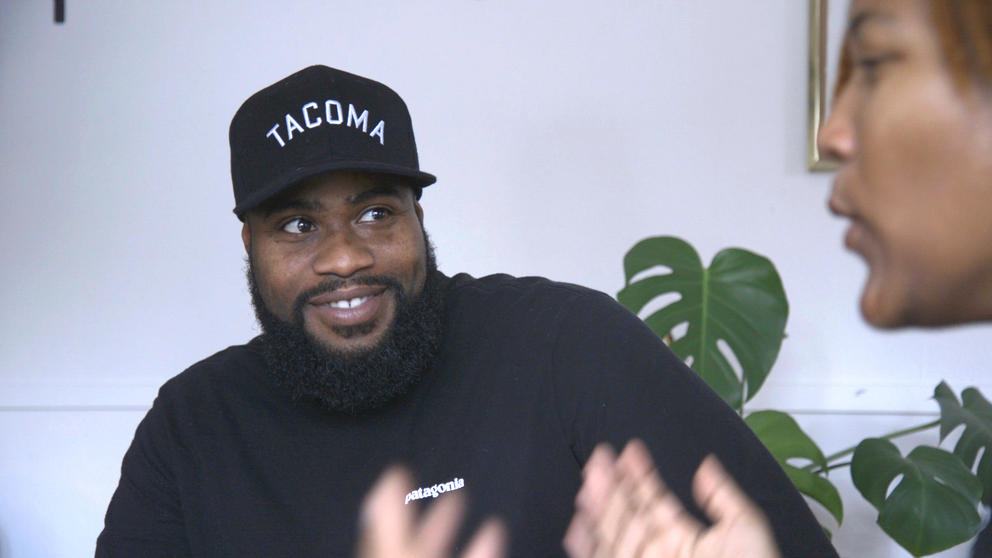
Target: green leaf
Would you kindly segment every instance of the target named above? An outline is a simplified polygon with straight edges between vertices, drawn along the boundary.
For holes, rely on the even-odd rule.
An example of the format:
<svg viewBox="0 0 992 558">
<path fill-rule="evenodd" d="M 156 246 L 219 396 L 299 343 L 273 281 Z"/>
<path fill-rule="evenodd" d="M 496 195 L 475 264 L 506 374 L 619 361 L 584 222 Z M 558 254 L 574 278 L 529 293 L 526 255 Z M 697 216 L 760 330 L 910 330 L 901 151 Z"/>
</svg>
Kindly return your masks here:
<svg viewBox="0 0 992 558">
<path fill-rule="evenodd" d="M 797 458 L 803 458 L 823 468 L 827 468 L 827 462 L 822 452 L 815 442 L 801 429 L 796 421 L 789 414 L 779 411 L 767 410 L 750 413 L 744 420 L 752 430 L 781 464 L 785 464 L 788 459 Z"/>
<path fill-rule="evenodd" d="M 822 505 L 830 512 L 840 525 L 843 521 L 843 504 L 837 489 L 828 479 L 816 474 L 788 464 L 782 464 L 784 470 L 798 490 Z"/>
<path fill-rule="evenodd" d="M 675 292 L 680 298 L 648 316 L 644 321 L 662 338 L 679 324 L 688 323 L 686 334 L 672 343 L 671 349 L 682 359 L 693 358 L 691 367 L 734 408 L 738 409 L 760 389 L 778 355 L 788 314 L 788 304 L 780 278 L 774 266 L 767 258 L 745 250 L 733 248 L 721 251 L 715 256 L 708 269 L 704 268 L 696 251 L 685 241 L 672 237 L 653 237 L 637 243 L 624 257 L 625 287 L 618 294 L 618 301 L 636 314 L 655 298 Z M 717 346 L 720 339 L 726 343 L 741 366 L 743 378 L 739 377 Z M 672 272 L 649 276 L 633 281 L 636 275 L 658 266 L 668 267 Z"/>
<path fill-rule="evenodd" d="M 976 534 L 980 526 L 980 518 L 976 509 L 981 493 L 981 485 L 957 455 L 940 449 L 926 446 L 917 447 L 904 458 L 892 442 L 878 438 L 870 438 L 862 441 L 857 447 L 852 458 L 851 473 L 855 485 L 860 492 L 879 512 L 877 522 L 888 535 L 915 556 L 923 556 L 944 550 L 968 540 Z M 902 478 L 890 493 L 887 489 L 900 474 Z"/>
<path fill-rule="evenodd" d="M 977 468 L 978 478 L 983 488 L 983 502 L 988 506 L 992 501 L 992 406 L 976 388 L 967 388 L 962 393 L 963 406 L 951 389 L 944 381 L 935 388 L 934 396 L 941 409 L 940 438 L 942 442 L 959 425 L 965 425 L 964 430 L 954 449 L 954 454 L 958 456 L 970 470 L 974 467 L 979 450 L 986 448 Z"/>
<path fill-rule="evenodd" d="M 803 458 L 826 470 L 827 462 L 818 445 L 803 431 L 792 417 L 784 412 L 768 410 L 751 413 L 746 417 L 745 421 L 779 463 L 799 490 L 825 507 L 841 524 L 843 520 L 843 505 L 837 489 L 830 481 L 814 473 L 803 470 L 788 463 L 789 459 Z"/>
</svg>

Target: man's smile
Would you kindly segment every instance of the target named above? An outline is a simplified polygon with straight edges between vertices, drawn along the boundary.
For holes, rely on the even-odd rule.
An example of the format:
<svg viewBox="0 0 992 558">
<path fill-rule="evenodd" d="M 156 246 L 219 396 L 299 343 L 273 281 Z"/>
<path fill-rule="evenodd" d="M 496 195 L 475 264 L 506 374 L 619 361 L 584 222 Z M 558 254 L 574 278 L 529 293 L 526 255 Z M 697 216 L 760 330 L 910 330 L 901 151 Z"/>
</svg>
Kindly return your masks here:
<svg viewBox="0 0 992 558">
<path fill-rule="evenodd" d="M 387 286 L 359 286 L 343 288 L 317 295 L 308 299 L 307 310 L 315 314 L 315 318 L 327 326 L 334 327 L 359 325 L 373 320 L 378 317 L 383 307 Z"/>
</svg>

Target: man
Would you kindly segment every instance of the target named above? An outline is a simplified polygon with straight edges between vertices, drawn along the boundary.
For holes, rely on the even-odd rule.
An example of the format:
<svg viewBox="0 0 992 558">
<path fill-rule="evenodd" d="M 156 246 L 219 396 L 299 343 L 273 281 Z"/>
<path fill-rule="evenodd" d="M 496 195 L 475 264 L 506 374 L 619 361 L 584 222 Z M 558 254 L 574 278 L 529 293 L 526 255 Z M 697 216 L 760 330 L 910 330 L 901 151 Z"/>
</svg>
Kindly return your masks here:
<svg viewBox="0 0 992 558">
<path fill-rule="evenodd" d="M 635 317 L 600 292 L 537 278 L 446 276 L 437 271 L 419 198 L 435 177 L 420 170 L 409 115 L 401 98 L 383 84 L 327 67 L 313 65 L 253 95 L 235 114 L 230 131 L 235 202 L 248 259 L 248 282 L 263 334 L 243 346 L 231 347 L 199 363 L 165 384 L 134 437 L 97 546 L 97 556 L 347 556 L 353 552 L 362 497 L 382 470 L 397 461 L 408 465 L 418 484 L 403 496 L 403 505 L 418 506 L 448 492 L 470 492 L 466 526 L 473 531 L 483 516 L 496 515 L 505 520 L 513 556 L 561 556 L 561 541 L 581 479 L 581 466 L 599 441 L 621 444 L 635 435 L 647 440 L 674 491 L 687 500 L 692 471 L 704 455 L 716 452 L 752 498 L 767 511 L 787 555 L 835 555 L 806 506 L 772 458 L 739 419 Z"/>
</svg>

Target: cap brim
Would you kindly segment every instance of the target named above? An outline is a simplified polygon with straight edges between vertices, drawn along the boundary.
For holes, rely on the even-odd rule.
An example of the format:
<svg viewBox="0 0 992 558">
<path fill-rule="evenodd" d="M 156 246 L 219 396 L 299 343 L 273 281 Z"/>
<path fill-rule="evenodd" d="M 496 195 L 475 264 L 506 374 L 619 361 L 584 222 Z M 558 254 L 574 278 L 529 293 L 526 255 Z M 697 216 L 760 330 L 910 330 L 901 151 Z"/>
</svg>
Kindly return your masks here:
<svg viewBox="0 0 992 558">
<path fill-rule="evenodd" d="M 240 202 L 233 210 L 240 220 L 244 220 L 245 213 L 285 190 L 310 177 L 328 172 L 349 170 L 389 174 L 407 178 L 412 185 L 423 188 L 436 182 L 436 177 L 432 174 L 407 167 L 368 161 L 342 161 L 338 160 L 295 169 L 273 179 L 269 183 L 254 191 L 251 195 Z"/>
</svg>

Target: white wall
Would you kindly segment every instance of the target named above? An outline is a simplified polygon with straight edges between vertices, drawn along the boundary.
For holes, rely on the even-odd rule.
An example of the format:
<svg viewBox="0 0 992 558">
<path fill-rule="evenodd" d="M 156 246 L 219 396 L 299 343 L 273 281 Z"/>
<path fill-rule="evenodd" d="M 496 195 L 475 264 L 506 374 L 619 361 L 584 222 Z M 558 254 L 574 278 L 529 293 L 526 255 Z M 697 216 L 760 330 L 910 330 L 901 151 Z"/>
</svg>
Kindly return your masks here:
<svg viewBox="0 0 992 558">
<path fill-rule="evenodd" d="M 248 94 L 308 64 L 326 63 L 383 81 L 401 93 L 412 111 L 423 168 L 439 177 L 422 201 L 443 270 L 544 275 L 614 293 L 622 284 L 621 257 L 641 237 L 665 234 L 684 236 L 709 260 L 721 247 L 742 246 L 769 256 L 779 268 L 792 304 L 788 335 L 774 373 L 754 406 L 793 409 L 829 453 L 870 435 L 932 419 L 937 407 L 928 397 L 941 377 L 958 390 L 972 384 L 992 394 L 990 330 L 986 325 L 936 332 L 878 333 L 861 323 L 855 303 L 865 266 L 841 249 L 842 224 L 824 209 L 830 176 L 807 173 L 804 164 L 807 7 L 804 0 L 745 2 L 549 2 L 477 0 L 350 2 L 67 1 L 67 23 L 53 25 L 51 1 L 7 0 L 0 2 L 0 237 L 0 308 L 0 558 L 90 556 L 124 451 L 157 386 L 196 360 L 256 333 L 243 278 L 239 223 L 233 215 L 226 133 L 231 115 Z M 841 474 L 849 517 L 835 540 L 844 556 L 906 556 L 873 527 L 874 515 Z M 945 554 L 965 557 L 965 546 Z"/>
</svg>

